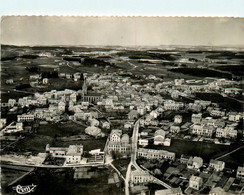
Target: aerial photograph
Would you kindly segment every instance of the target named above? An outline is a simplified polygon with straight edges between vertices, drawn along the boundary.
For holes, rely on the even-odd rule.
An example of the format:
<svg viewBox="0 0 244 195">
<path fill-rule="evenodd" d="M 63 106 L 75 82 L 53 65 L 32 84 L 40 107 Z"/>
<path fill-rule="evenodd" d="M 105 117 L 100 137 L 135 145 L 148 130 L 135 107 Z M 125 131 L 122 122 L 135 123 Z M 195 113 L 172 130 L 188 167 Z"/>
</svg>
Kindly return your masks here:
<svg viewBox="0 0 244 195">
<path fill-rule="evenodd" d="M 172 17 L 152 18 L 100 17 L 6 16 L 1 20 L 1 116 L 0 121 L 1 165 L 1 194 L 6 195 L 26 194 L 35 195 L 157 195 L 210 194 L 215 195 L 244 194 L 244 77 L 244 19 L 224 18 L 176 18 Z"/>
</svg>

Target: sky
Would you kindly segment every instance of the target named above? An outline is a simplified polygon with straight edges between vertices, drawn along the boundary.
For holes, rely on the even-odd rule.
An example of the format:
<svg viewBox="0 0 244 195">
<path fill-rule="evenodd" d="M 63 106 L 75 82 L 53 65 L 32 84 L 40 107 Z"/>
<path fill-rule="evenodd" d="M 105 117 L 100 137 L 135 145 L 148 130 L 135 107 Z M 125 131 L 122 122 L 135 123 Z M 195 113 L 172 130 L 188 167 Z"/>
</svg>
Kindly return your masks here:
<svg viewBox="0 0 244 195">
<path fill-rule="evenodd" d="M 50 17 L 44 16 L 26 17 L 6 17 L 6 15 L 52 15 L 87 16 L 109 16 L 113 15 L 128 16 L 215 16 L 244 17 L 243 9 L 244 5 L 244 0 L 206 0 L 202 1 L 192 0 L 136 0 L 132 1 L 126 0 L 121 1 L 115 0 L 59 0 L 44 0 L 40 1 L 34 0 L 2 0 L 0 8 L 1 24 L 1 44 L 24 45 L 111 45 L 134 46 L 146 45 L 150 46 L 163 45 L 194 45 L 221 46 L 231 46 L 244 47 L 244 25 L 243 18 L 187 18 L 183 17 L 151 18 L 113 18 L 105 17 L 101 18 L 95 17 L 90 18 L 80 17 Z"/>
</svg>

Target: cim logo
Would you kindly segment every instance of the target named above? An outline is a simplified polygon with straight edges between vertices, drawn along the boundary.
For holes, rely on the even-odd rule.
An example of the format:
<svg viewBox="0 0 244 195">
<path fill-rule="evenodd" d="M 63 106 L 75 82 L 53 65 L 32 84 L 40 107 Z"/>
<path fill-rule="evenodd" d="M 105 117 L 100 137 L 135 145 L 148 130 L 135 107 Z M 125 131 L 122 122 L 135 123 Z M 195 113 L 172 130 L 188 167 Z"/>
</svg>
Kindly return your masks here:
<svg viewBox="0 0 244 195">
<path fill-rule="evenodd" d="M 33 185 L 24 186 L 18 185 L 15 187 L 13 187 L 13 190 L 17 190 L 15 191 L 19 194 L 27 194 L 35 191 L 33 190 L 35 189 L 37 185 L 31 184 Z"/>
</svg>

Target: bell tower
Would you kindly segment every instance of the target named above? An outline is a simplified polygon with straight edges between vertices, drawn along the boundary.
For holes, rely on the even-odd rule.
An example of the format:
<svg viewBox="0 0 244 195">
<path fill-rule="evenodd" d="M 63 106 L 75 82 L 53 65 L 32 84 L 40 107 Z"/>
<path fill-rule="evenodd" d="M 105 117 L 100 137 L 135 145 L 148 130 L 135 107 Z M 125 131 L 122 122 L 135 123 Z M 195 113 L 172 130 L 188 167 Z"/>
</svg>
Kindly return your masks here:
<svg viewBox="0 0 244 195">
<path fill-rule="evenodd" d="M 87 77 L 85 73 L 83 76 L 84 76 L 84 81 L 82 89 L 83 96 L 84 95 L 88 94 L 87 93 L 87 79 L 86 81 Z"/>
</svg>

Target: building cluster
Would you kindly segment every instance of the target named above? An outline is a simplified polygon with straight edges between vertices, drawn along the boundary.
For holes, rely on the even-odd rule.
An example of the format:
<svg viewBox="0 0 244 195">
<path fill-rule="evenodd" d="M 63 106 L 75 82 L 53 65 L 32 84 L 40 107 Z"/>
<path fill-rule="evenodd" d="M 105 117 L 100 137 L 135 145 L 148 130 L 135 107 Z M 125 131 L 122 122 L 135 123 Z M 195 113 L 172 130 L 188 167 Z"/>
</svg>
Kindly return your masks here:
<svg viewBox="0 0 244 195">
<path fill-rule="evenodd" d="M 50 145 L 48 143 L 46 146 L 46 154 L 48 154 L 55 158 L 62 158 L 65 160 L 64 165 L 71 165 L 85 163 L 104 163 L 104 152 L 103 152 L 99 149 L 89 151 L 89 156 L 85 158 L 83 155 L 84 153 L 83 149 L 83 145 L 69 145 L 69 147 L 50 147 Z"/>
<path fill-rule="evenodd" d="M 238 95 L 242 95 L 243 89 L 234 87 L 233 86 L 239 85 L 242 83 L 241 82 L 229 80 L 228 79 L 208 78 L 203 79 L 205 80 L 196 80 L 194 79 L 190 80 L 180 79 L 176 79 L 173 81 L 161 82 L 155 86 L 156 90 L 161 93 L 170 94 L 173 99 L 176 98 L 176 99 L 180 97 L 180 96 L 185 97 L 190 97 L 194 96 L 193 94 L 197 92 L 212 92 L 219 93 L 225 96 L 230 96 L 234 97 Z"/>
<path fill-rule="evenodd" d="M 175 159 L 175 153 L 164 150 L 147 149 L 145 148 L 138 148 L 137 154 L 139 158 L 140 157 L 147 159 L 158 159 L 156 160 L 168 159 L 174 161 Z"/>
<path fill-rule="evenodd" d="M 164 130 L 160 129 L 157 130 L 153 133 L 149 133 L 146 131 L 142 131 L 139 135 L 139 140 L 138 138 L 139 145 L 144 147 L 149 145 L 149 140 L 152 139 L 153 139 L 153 144 L 156 145 L 170 146 L 171 142 L 171 139 L 167 137 L 166 136 L 166 132 Z"/>
</svg>

